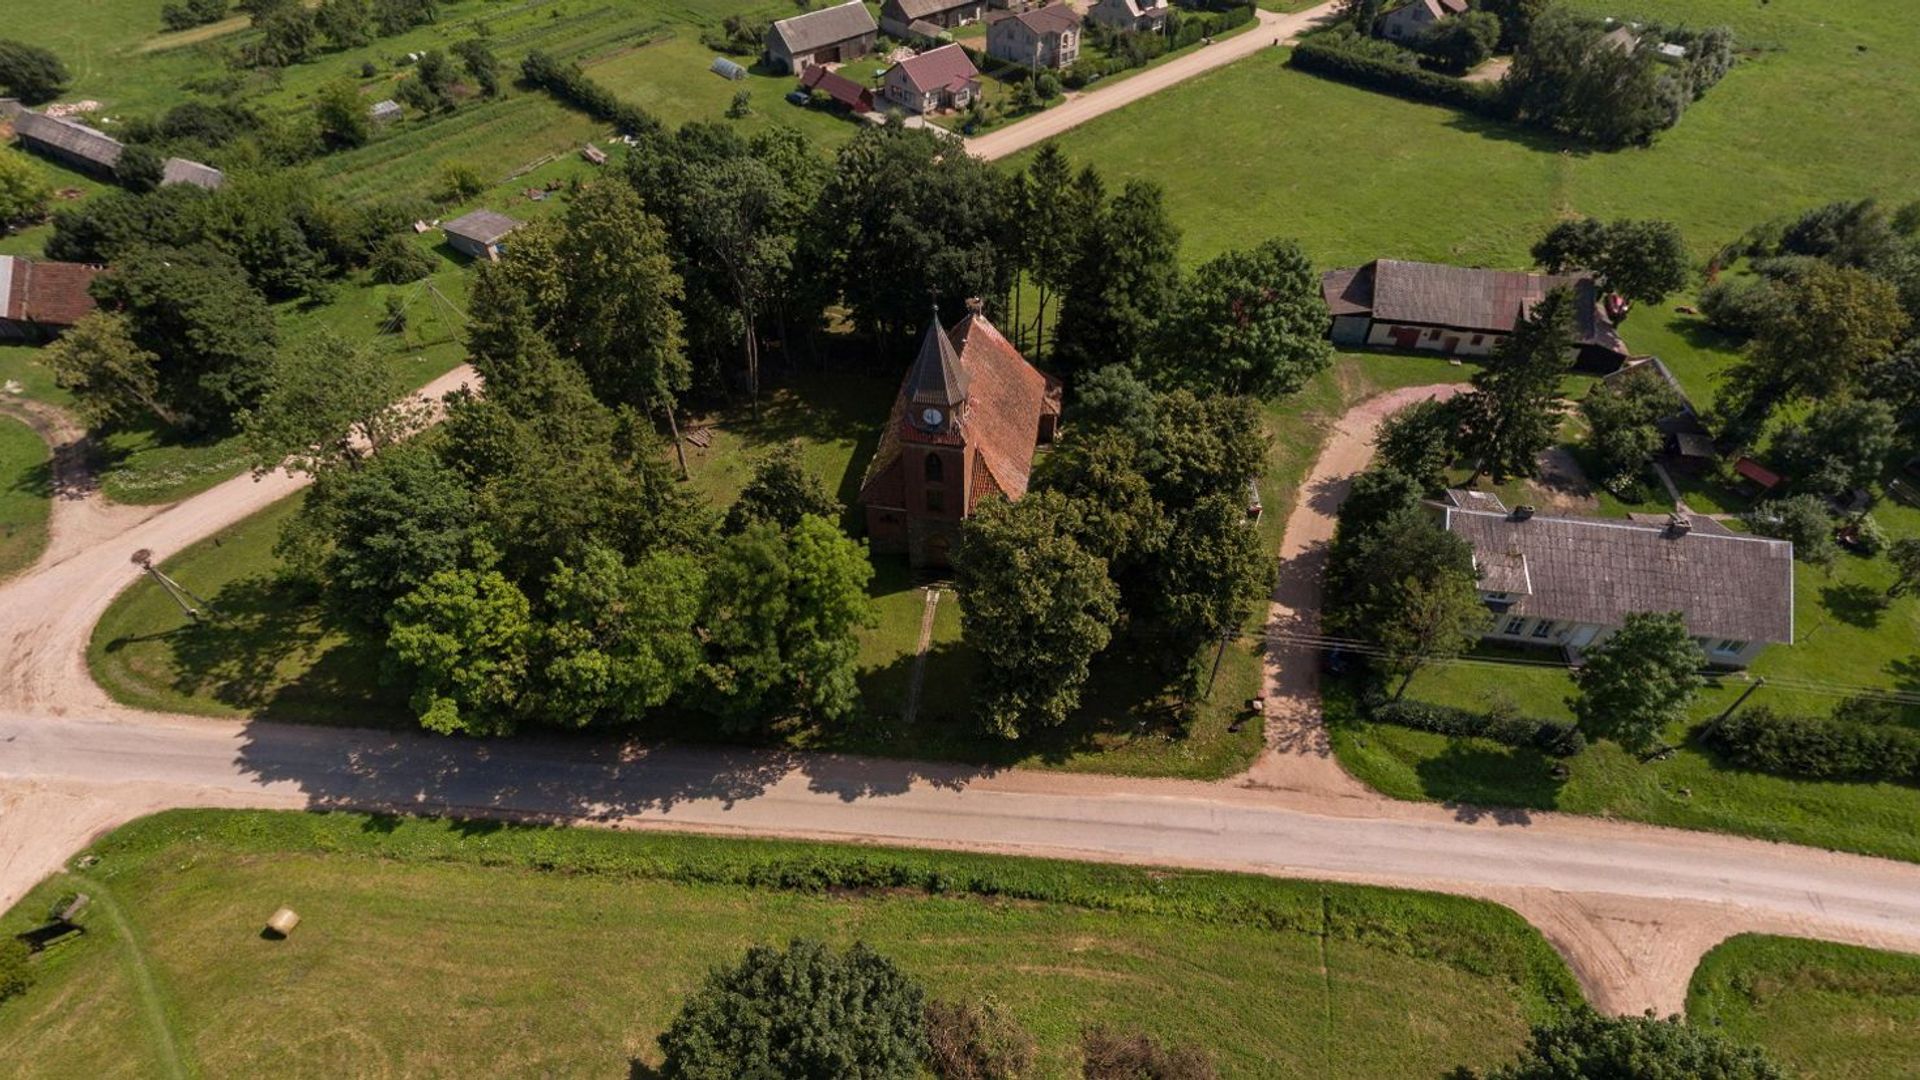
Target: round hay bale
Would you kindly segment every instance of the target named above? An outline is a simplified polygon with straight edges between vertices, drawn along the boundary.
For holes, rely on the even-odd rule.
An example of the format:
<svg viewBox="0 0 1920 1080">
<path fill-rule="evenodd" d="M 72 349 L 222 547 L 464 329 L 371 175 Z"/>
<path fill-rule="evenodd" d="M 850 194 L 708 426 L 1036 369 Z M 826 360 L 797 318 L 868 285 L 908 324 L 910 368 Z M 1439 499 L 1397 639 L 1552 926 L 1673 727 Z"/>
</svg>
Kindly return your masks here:
<svg viewBox="0 0 1920 1080">
<path fill-rule="evenodd" d="M 300 916 L 289 907 L 281 907 L 272 914 L 267 923 L 267 929 L 274 937 L 285 938 L 296 928 L 300 921 Z"/>
</svg>

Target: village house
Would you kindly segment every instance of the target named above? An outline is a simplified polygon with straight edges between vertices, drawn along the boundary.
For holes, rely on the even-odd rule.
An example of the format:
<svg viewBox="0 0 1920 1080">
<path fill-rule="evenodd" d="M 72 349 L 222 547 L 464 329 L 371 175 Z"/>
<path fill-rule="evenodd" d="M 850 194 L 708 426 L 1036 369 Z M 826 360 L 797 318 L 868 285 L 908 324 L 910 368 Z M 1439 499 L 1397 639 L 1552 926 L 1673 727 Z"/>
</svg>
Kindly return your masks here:
<svg viewBox="0 0 1920 1080">
<path fill-rule="evenodd" d="M 962 47 L 956 44 L 949 44 L 911 57 L 896 64 L 883 75 L 882 94 L 887 103 L 916 114 L 930 113 L 945 109 L 964 109 L 981 94 L 980 74 Z"/>
<path fill-rule="evenodd" d="M 125 148 L 120 141 L 94 128 L 71 119 L 15 109 L 12 119 L 14 132 L 22 147 L 84 172 L 111 178 Z M 164 160 L 161 185 L 184 183 L 212 190 L 220 187 L 226 178 L 219 169 L 186 159 L 174 157 Z"/>
<path fill-rule="evenodd" d="M 523 223 L 504 215 L 487 209 L 479 209 L 443 224 L 442 228 L 448 244 L 455 250 L 472 258 L 496 261 L 504 248 L 503 239 Z"/>
<path fill-rule="evenodd" d="M 1379 33 L 1386 38 L 1396 41 L 1408 41 L 1417 38 L 1438 22 L 1469 10 L 1468 0 L 1411 0 L 1383 16 L 1379 22 Z"/>
<path fill-rule="evenodd" d="M 1489 642 L 1560 649 L 1572 663 L 1616 632 L 1631 613 L 1678 612 L 1711 666 L 1744 669 L 1770 644 L 1793 641 L 1793 547 L 1785 541 L 1735 533 L 1708 517 L 1675 514 L 1658 521 L 1548 516 L 1524 507 L 1508 510 L 1487 493 L 1452 491 L 1438 511 L 1443 527 L 1472 546 L 1481 595 L 1491 614 L 1484 636 Z"/>
<path fill-rule="evenodd" d="M 802 75 L 815 66 L 856 60 L 874 50 L 879 29 L 863 0 L 850 0 L 842 4 L 775 21 L 768 30 L 766 40 L 766 57 L 769 65 L 777 72 Z"/>
<path fill-rule="evenodd" d="M 1591 273 L 1546 274 L 1478 269 L 1383 259 L 1356 268 L 1331 271 L 1322 276 L 1322 291 L 1332 316 L 1330 336 L 1335 345 L 1418 349 L 1465 356 L 1488 355 L 1534 305 L 1557 287 L 1571 289 L 1575 300 L 1574 334 L 1579 367 L 1601 373 L 1615 371 L 1630 355 L 1614 326 L 1621 309 L 1602 293 Z"/>
<path fill-rule="evenodd" d="M 826 94 L 831 100 L 857 114 L 864 114 L 874 111 L 873 91 L 826 67 L 815 66 L 808 69 L 800 80 L 802 87 L 809 91 L 815 91 Z"/>
<path fill-rule="evenodd" d="M 885 0 L 880 12 L 880 28 L 888 34 L 903 41 L 910 40 L 917 36 L 926 37 L 930 29 L 947 30 L 981 21 L 985 13 L 985 0 Z M 915 24 L 926 24 L 916 31 Z"/>
<path fill-rule="evenodd" d="M 0 340 L 43 341 L 52 338 L 95 310 L 96 304 L 89 291 L 90 282 L 105 268 L 87 264 L 33 260 L 12 256 L 0 256 Z"/>
<path fill-rule="evenodd" d="M 1645 376 L 1655 378 L 1666 384 L 1677 400 L 1678 406 L 1674 412 L 1656 421 L 1655 425 L 1663 437 L 1662 454 L 1669 459 L 1668 464 L 1695 466 L 1704 465 L 1717 459 L 1718 455 L 1712 435 L 1679 380 L 1658 357 L 1647 356 L 1628 361 L 1616 371 L 1602 379 L 1603 383 L 1613 384 L 1623 380 Z"/>
<path fill-rule="evenodd" d="M 1026 493 L 1036 447 L 1053 440 L 1060 412 L 1060 382 L 1034 368 L 984 316 L 977 301 L 951 331 L 941 328 L 936 314 L 906 375 L 859 493 L 872 550 L 881 553 L 906 553 L 914 566 L 946 567 L 961 522 L 986 498 L 1018 499 Z"/>
<path fill-rule="evenodd" d="M 1095 0 L 1086 13 L 1088 19 L 1117 30 L 1147 33 L 1159 33 L 1165 29 L 1171 10 L 1168 0 Z"/>
<path fill-rule="evenodd" d="M 987 51 L 991 57 L 1033 69 L 1063 69 L 1072 65 L 1078 58 L 1082 20 L 1080 15 L 1064 2 L 996 18 L 988 24 Z"/>
</svg>

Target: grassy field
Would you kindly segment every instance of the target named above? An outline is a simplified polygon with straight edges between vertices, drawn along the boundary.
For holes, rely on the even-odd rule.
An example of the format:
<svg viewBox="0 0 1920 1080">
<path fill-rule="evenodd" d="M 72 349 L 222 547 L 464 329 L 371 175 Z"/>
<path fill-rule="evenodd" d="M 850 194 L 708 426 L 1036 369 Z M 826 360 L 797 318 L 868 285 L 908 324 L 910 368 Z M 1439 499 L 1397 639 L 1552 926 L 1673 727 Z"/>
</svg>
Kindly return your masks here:
<svg viewBox="0 0 1920 1080">
<path fill-rule="evenodd" d="M 1920 1061 L 1920 957 L 1796 939 L 1746 935 L 1734 937 L 1707 954 L 1693 977 L 1686 1008 L 1691 1022 L 1716 1028 L 1737 1040 L 1761 1045 L 1807 1080 L 1906 1080 Z"/>
<path fill-rule="evenodd" d="M 4 579 L 31 565 L 45 547 L 51 496 L 50 456 L 47 447 L 33 430 L 12 417 L 0 413 L 0 579 Z"/>
<path fill-rule="evenodd" d="M 972 654 L 960 641 L 959 603 L 949 588 L 937 607 L 922 702 L 914 724 L 902 720 L 926 594 L 901 559 L 880 556 L 872 589 L 880 624 L 863 634 L 859 661 L 864 705 L 855 721 L 831 729 L 788 732 L 791 745 L 830 750 L 1111 773 L 1217 778 L 1243 770 L 1259 749 L 1259 724 L 1246 721 L 1245 702 L 1260 692 L 1262 663 L 1260 635 L 1251 634 L 1226 649 L 1213 693 L 1181 724 L 1136 648 L 1123 640 L 1097 664 L 1082 708 L 1063 729 L 1017 743 L 982 740 L 971 723 Z M 224 622 L 192 625 L 156 586 L 135 581 L 97 626 L 89 653 L 94 676 L 118 699 L 141 707 L 219 715 L 249 714 L 316 722 L 407 723 L 403 698 L 377 684 L 378 657 L 329 628 L 313 597 L 280 580 L 272 550 L 281 525 L 296 509 L 290 501 L 243 522 L 169 559 L 166 570 L 227 613 Z M 729 503 L 749 479 L 753 457 L 791 441 L 802 447 L 803 460 L 845 504 L 851 505 L 896 386 L 889 377 L 831 373 L 798 377 L 769 389 L 757 424 L 743 408 L 688 419 L 689 426 L 707 429 L 708 447 L 688 446 L 692 484 L 719 508 Z M 1276 549 L 1297 489 L 1332 422 L 1357 400 L 1392 387 L 1459 380 L 1472 370 L 1430 358 L 1347 356 L 1294 398 L 1269 407 L 1270 460 L 1263 488 L 1262 534 Z M 697 739 L 713 737 L 698 717 L 668 717 L 656 733 Z"/>
<path fill-rule="evenodd" d="M 1336 751 L 1347 768 L 1372 785 L 1398 797 L 1570 811 L 1746 834 L 1919 861 L 1920 790 L 1904 785 L 1802 781 L 1724 767 L 1690 737 L 1691 728 L 1730 706 L 1745 685 L 1736 679 L 1704 692 L 1689 721 L 1666 732 L 1666 740 L 1680 749 L 1671 759 L 1643 765 L 1611 744 L 1597 744 L 1568 763 L 1570 775 L 1562 781 L 1550 776 L 1550 758 L 1476 739 L 1454 739 L 1355 720 L 1351 688 L 1331 687 L 1328 704 Z M 1795 644 L 1772 646 L 1752 667 L 1756 675 L 1800 684 L 1763 687 L 1750 701 L 1792 711 L 1825 714 L 1840 698 L 1842 684 L 1912 692 L 1916 687 L 1916 642 L 1920 640 L 1920 597 L 1886 598 L 1893 574 L 1885 559 L 1844 555 L 1828 570 L 1795 565 Z M 1473 708 L 1508 700 L 1526 714 L 1567 720 L 1571 682 L 1562 667 L 1462 663 L 1430 669 L 1416 677 L 1409 696 Z M 1920 536 L 1920 511 L 1885 503 L 1875 511 L 1892 536 Z M 1490 659 L 1512 659 L 1508 654 L 1489 652 Z M 1828 688 L 1808 693 L 1808 682 Z"/>
<path fill-rule="evenodd" d="M 0 1055 L 39 1077 L 145 1075 L 628 1075 L 659 1061 L 654 1038 L 712 965 L 733 961 L 750 945 L 804 935 L 842 944 L 864 939 L 941 997 L 996 996 L 1039 1040 L 1043 1076 L 1073 1072 L 1080 1028 L 1106 1022 L 1208 1047 L 1227 1076 L 1405 1077 L 1438 1075 L 1456 1063 L 1489 1064 L 1513 1053 L 1527 1024 L 1578 998 L 1577 987 L 1545 941 L 1508 910 L 1456 898 L 1304 882 L 880 849 L 326 815 L 173 811 L 123 828 L 93 846 L 99 864 L 46 882 L 3 919 L 8 931 L 30 924 L 59 894 L 79 889 L 94 897 L 85 936 L 46 953 L 30 994 L 0 1011 Z M 287 941 L 265 940 L 260 923 L 279 904 L 294 906 L 304 921 Z M 851 881 L 851 889 L 806 888 L 806 883 Z"/>
</svg>

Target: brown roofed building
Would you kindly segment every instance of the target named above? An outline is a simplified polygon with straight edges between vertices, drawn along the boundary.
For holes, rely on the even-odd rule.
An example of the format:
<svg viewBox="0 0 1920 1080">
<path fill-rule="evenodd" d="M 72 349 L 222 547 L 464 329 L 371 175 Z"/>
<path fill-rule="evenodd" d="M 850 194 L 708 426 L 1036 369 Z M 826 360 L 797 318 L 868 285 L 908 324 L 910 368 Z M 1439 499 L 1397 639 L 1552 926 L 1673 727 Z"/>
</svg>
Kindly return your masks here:
<svg viewBox="0 0 1920 1080">
<path fill-rule="evenodd" d="M 1466 268 L 1437 264 L 1381 259 L 1358 268 L 1331 271 L 1322 276 L 1323 295 L 1332 314 L 1331 339 L 1339 345 L 1429 350 L 1467 356 L 1488 355 L 1531 307 L 1555 288 L 1570 288 L 1575 300 L 1574 336 L 1579 348 L 1577 359 L 1581 367 L 1605 373 L 1617 369 L 1630 354 L 1618 335 L 1606 300 L 1590 273 L 1545 274 Z"/>
<path fill-rule="evenodd" d="M 873 94 L 871 90 L 832 70 L 821 66 L 815 66 L 807 69 L 801 78 L 801 85 L 807 90 L 824 92 L 835 102 L 857 113 L 873 112 L 874 105 Z"/>
<path fill-rule="evenodd" d="M 76 263 L 41 261 L 0 255 L 0 340 L 46 340 L 71 326 L 97 308 L 88 288 L 95 277 L 104 271 L 102 267 Z"/>
<path fill-rule="evenodd" d="M 872 52 L 877 39 L 878 28 L 872 15 L 862 0 L 849 0 L 845 3 L 776 21 L 769 28 L 766 39 L 767 62 L 776 72 L 801 74 L 818 65 L 851 61 Z"/>
<path fill-rule="evenodd" d="M 998 18 L 988 23 L 987 52 L 991 57 L 1034 69 L 1063 69 L 1072 65 L 1078 58 L 1082 17 L 1064 2 Z"/>
<path fill-rule="evenodd" d="M 164 161 L 161 185 L 185 183 L 208 190 L 216 190 L 225 184 L 225 175 L 221 170 L 198 162 L 176 157 L 170 157 Z"/>
<path fill-rule="evenodd" d="M 960 524 L 985 497 L 1019 498 L 1026 493 L 1033 457 L 1039 444 L 1052 441 L 1060 414 L 1060 383 L 1037 369 L 976 309 L 948 331 L 933 320 L 905 377 L 859 495 L 874 552 L 907 554 L 915 566 L 945 566 Z"/>
<path fill-rule="evenodd" d="M 1441 506 L 1442 527 L 1466 540 L 1473 550 L 1481 594 L 1492 613 L 1484 636 L 1496 642 L 1557 648 L 1574 660 L 1618 630 L 1629 613 L 1678 611 L 1710 663 L 1724 667 L 1747 667 L 1769 643 L 1789 643 L 1794 639 L 1792 544 L 1695 524 L 1695 518 L 1679 515 L 1663 523 L 1537 515 L 1524 508 L 1508 512 Z"/>
<path fill-rule="evenodd" d="M 981 92 L 980 74 L 963 48 L 956 43 L 930 50 L 897 63 L 884 74 L 882 93 L 887 103 L 917 115 L 947 109 L 965 109 Z"/>
<path fill-rule="evenodd" d="M 100 175 L 110 175 L 125 148 L 122 143 L 105 133 L 74 120 L 21 110 L 13 118 L 14 133 L 22 146 L 76 168 Z"/>
<path fill-rule="evenodd" d="M 496 261 L 504 247 L 503 241 L 508 234 L 519 227 L 522 223 L 503 214 L 485 209 L 479 209 L 445 223 L 441 226 L 450 247 L 472 258 Z"/>
</svg>

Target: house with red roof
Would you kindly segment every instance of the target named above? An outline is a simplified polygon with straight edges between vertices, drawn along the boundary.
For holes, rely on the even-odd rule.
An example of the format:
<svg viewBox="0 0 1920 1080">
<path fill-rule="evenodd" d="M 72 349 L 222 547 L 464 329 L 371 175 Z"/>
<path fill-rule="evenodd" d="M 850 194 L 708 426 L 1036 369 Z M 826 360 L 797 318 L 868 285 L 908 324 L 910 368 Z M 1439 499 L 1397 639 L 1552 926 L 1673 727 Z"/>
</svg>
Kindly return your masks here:
<svg viewBox="0 0 1920 1080">
<path fill-rule="evenodd" d="M 981 90 L 980 74 L 963 48 L 957 44 L 949 44 L 911 57 L 896 64 L 885 72 L 882 82 L 882 96 L 886 104 L 916 114 L 936 112 L 945 109 L 964 109 L 980 96 Z"/>
<path fill-rule="evenodd" d="M 807 68 L 799 81 L 805 90 L 823 92 L 836 103 L 856 113 L 866 113 L 874 110 L 873 91 L 825 66 L 816 65 Z"/>
<path fill-rule="evenodd" d="M 85 264 L 34 260 L 10 256 L 0 256 L 0 340 L 46 340 L 70 327 L 97 307 L 88 287 L 95 277 L 104 271 L 103 267 Z"/>
<path fill-rule="evenodd" d="M 888 418 L 859 495 L 873 552 L 906 553 L 914 566 L 946 567 L 961 524 L 985 498 L 1019 499 L 1026 493 L 1036 448 L 1053 440 L 1061 411 L 1060 382 L 1037 369 L 986 318 L 975 300 L 967 316 L 947 330 L 935 318 L 929 325 Z"/>
</svg>

